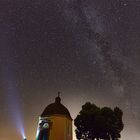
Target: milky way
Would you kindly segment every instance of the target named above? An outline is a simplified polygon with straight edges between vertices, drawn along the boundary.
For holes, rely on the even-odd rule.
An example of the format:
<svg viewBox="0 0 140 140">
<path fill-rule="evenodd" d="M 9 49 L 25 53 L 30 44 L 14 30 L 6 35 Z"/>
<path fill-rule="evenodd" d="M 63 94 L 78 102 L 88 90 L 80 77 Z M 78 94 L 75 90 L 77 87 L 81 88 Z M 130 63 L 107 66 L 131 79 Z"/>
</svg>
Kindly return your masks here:
<svg viewBox="0 0 140 140">
<path fill-rule="evenodd" d="M 3 83 L 3 70 L 5 66 L 14 66 L 14 73 L 16 73 L 16 81 L 12 83 L 15 88 L 19 89 L 19 102 L 24 116 L 26 133 L 29 138 L 34 140 L 38 116 L 48 104 L 52 102 L 58 91 L 62 91 L 62 101 L 69 109 L 74 119 L 79 111 L 82 104 L 84 104 L 87 100 L 93 102 L 99 106 L 109 106 L 111 107 L 118 106 L 123 110 L 125 127 L 122 133 L 122 140 L 131 139 L 138 140 L 140 128 L 139 124 L 140 120 L 140 109 L 139 105 L 140 97 L 139 93 L 140 89 L 140 32 L 140 0 L 105 0 L 103 1 L 95 0 L 30 0 L 26 1 L 22 0 L 0 0 L 0 68 L 1 72 L 0 83 L 0 107 L 1 111 L 0 122 L 2 122 L 1 126 L 0 139 L 5 140 L 9 139 L 14 140 L 20 137 L 15 131 L 9 116 L 8 116 L 11 109 L 7 107 L 6 91 L 4 90 L 5 86 Z M 131 136 L 129 134 L 132 129 L 133 129 Z M 12 130 L 7 135 L 7 131 Z"/>
</svg>

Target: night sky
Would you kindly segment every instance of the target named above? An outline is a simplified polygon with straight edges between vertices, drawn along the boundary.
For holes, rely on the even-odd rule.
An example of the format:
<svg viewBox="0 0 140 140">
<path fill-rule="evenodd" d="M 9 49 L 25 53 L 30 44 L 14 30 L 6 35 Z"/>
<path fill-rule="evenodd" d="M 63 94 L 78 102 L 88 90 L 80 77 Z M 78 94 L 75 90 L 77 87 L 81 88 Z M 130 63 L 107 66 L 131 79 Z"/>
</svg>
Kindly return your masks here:
<svg viewBox="0 0 140 140">
<path fill-rule="evenodd" d="M 0 0 L 0 140 L 18 140 L 22 139 L 19 129 L 23 125 L 26 135 L 29 140 L 34 140 L 39 116 L 47 105 L 53 103 L 58 91 L 62 91 L 61 96 L 62 102 L 69 110 L 74 120 L 84 103 L 88 101 L 92 102 L 101 107 L 108 106 L 112 108 L 116 106 L 120 107 L 124 113 L 123 119 L 124 123 L 124 128 L 121 140 L 138 140 L 140 137 L 140 53 L 140 0 Z"/>
</svg>

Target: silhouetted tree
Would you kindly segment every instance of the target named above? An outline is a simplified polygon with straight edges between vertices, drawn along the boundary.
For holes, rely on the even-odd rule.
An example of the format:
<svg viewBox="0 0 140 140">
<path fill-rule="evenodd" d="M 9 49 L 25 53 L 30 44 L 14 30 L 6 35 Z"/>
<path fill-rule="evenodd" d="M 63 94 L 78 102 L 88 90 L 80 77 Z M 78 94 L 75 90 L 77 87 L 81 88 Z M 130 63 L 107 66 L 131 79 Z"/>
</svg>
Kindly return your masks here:
<svg viewBox="0 0 140 140">
<path fill-rule="evenodd" d="M 113 111 L 111 108 L 107 107 L 100 108 L 95 105 L 96 104 L 92 104 L 89 102 L 82 106 L 82 110 L 79 113 L 74 121 L 74 123 L 76 127 L 76 136 L 78 140 L 82 140 L 80 139 L 87 140 L 93 140 L 97 139 L 97 140 L 101 139 L 108 140 L 118 140 L 120 137 L 120 133 L 123 129 L 123 125 L 122 118 L 123 112 L 117 107 L 115 107 Z"/>
</svg>

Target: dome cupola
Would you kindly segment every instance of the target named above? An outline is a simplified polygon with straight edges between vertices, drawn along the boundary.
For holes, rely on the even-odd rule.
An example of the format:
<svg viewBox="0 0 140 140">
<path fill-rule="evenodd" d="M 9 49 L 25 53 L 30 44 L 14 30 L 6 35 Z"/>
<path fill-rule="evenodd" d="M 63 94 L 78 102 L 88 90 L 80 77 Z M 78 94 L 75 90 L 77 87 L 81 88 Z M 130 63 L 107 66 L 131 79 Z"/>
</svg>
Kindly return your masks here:
<svg viewBox="0 0 140 140">
<path fill-rule="evenodd" d="M 71 119 L 72 119 L 70 114 L 67 108 L 62 104 L 61 103 L 60 92 L 58 92 L 58 96 L 55 98 L 55 102 L 47 106 L 41 115 L 41 117 L 47 117 L 53 115 L 63 115 Z"/>
</svg>

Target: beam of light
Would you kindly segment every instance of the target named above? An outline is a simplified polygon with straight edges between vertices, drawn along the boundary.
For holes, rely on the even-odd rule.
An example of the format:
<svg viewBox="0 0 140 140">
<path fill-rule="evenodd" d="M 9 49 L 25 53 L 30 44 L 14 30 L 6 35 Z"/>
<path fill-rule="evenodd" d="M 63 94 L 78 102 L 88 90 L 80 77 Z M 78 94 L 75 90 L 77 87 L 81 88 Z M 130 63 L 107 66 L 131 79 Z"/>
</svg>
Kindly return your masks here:
<svg viewBox="0 0 140 140">
<path fill-rule="evenodd" d="M 16 128 L 18 133 L 20 133 L 23 139 L 27 139 L 26 138 L 24 130 L 23 122 L 22 113 L 20 105 L 20 98 L 18 89 L 17 80 L 14 73 L 14 69 L 13 69 L 12 65 L 7 65 L 3 67 L 2 73 L 3 79 L 3 83 L 5 91 L 6 105 L 7 108 L 9 108 L 9 113 L 8 111 L 10 119 L 13 123 L 13 124 Z"/>
<path fill-rule="evenodd" d="M 20 104 L 20 92 L 18 86 L 18 82 L 16 74 L 17 72 L 16 62 L 17 60 L 15 56 L 16 54 L 13 46 L 12 45 L 12 40 L 11 35 L 15 36 L 14 35 L 14 32 L 5 26 L 1 29 L 4 34 L 2 34 L 0 40 L 0 45 L 3 47 L 0 47 L 1 65 L 0 73 L 2 78 L 3 85 L 5 93 L 5 107 L 8 108 L 8 114 L 9 119 L 13 124 L 18 133 L 21 134 L 22 138 L 26 138 L 25 137 L 23 122 L 23 117 Z"/>
</svg>

